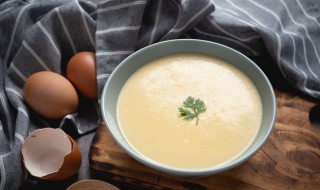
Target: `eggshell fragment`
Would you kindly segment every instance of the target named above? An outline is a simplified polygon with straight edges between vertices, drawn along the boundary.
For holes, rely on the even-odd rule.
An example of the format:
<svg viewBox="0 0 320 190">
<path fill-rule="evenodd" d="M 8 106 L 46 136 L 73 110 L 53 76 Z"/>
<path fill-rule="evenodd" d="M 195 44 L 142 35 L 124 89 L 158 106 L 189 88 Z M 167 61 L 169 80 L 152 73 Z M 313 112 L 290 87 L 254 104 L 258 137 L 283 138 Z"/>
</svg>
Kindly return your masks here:
<svg viewBox="0 0 320 190">
<path fill-rule="evenodd" d="M 97 99 L 97 86 L 96 69 L 96 65 L 95 54 L 91 52 L 82 52 L 75 54 L 69 61 L 67 67 L 67 77 L 76 88 L 85 96 L 92 99 Z"/>
<path fill-rule="evenodd" d="M 27 104 L 36 112 L 41 115 L 48 118 L 56 119 L 60 119 L 68 114 L 76 112 L 79 102 L 77 93 L 75 89 L 71 83 L 67 79 L 60 75 L 56 73 L 48 71 L 43 71 L 32 74 L 25 82 L 23 89 L 24 93 L 24 99 Z"/>
<path fill-rule="evenodd" d="M 75 174 L 79 169 L 81 165 L 82 157 L 78 146 L 75 141 L 62 130 L 60 129 L 47 128 L 43 128 L 35 131 L 31 133 L 22 146 L 22 153 L 23 159 L 25 166 L 30 173 L 33 176 L 48 180 L 60 180 L 65 179 Z"/>
</svg>

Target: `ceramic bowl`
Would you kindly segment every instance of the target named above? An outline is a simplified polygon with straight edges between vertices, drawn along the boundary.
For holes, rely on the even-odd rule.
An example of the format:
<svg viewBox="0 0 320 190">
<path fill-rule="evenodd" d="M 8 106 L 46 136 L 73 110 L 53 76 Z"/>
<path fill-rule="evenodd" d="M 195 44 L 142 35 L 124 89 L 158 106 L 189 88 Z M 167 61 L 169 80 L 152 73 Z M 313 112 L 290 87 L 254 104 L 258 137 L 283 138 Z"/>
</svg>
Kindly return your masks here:
<svg viewBox="0 0 320 190">
<path fill-rule="evenodd" d="M 276 114 L 276 102 L 273 89 L 268 79 L 259 67 L 247 57 L 233 49 L 223 45 L 206 41 L 190 39 L 180 39 L 161 42 L 148 46 L 135 52 L 120 63 L 110 76 L 103 89 L 101 100 L 101 109 L 104 121 L 111 135 L 118 144 L 132 157 L 143 164 L 162 172 L 178 176 L 189 177 L 194 177 L 215 174 L 235 167 L 243 163 L 257 153 L 266 141 L 272 130 L 274 125 Z M 256 137 L 249 147 L 239 156 L 232 160 L 216 167 L 204 169 L 179 169 L 163 165 L 150 159 L 147 159 L 133 149 L 126 140 L 119 127 L 117 119 L 117 102 L 120 91 L 128 78 L 138 69 L 149 62 L 164 56 L 179 53 L 199 53 L 214 56 L 226 61 L 235 66 L 245 73 L 253 82 L 259 92 L 262 102 L 263 113 L 261 126 Z"/>
</svg>

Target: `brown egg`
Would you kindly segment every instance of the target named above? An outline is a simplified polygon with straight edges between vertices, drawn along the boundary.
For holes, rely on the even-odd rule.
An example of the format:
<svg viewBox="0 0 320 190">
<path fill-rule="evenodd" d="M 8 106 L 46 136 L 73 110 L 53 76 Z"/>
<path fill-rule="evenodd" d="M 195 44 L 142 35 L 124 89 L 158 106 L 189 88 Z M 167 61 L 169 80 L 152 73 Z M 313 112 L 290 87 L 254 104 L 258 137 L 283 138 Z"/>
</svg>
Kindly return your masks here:
<svg viewBox="0 0 320 190">
<path fill-rule="evenodd" d="M 62 118 L 68 114 L 76 112 L 78 105 L 78 96 L 76 91 L 72 84 L 68 80 L 62 76 L 56 73 L 48 71 L 42 71 L 31 75 L 26 81 L 23 88 L 24 94 L 24 99 L 27 104 L 36 112 L 41 115 L 45 117 L 54 119 L 58 119 Z"/>
<path fill-rule="evenodd" d="M 81 165 L 82 159 L 81 153 L 78 146 L 75 141 L 62 130 L 60 129 L 46 128 L 33 131 L 23 143 L 21 151 L 23 158 L 24 165 L 31 175 L 47 180 L 62 180 L 67 178 L 75 174 L 79 169 Z"/>
<path fill-rule="evenodd" d="M 84 95 L 89 98 L 93 99 L 97 99 L 97 86 L 96 69 L 95 54 L 91 52 L 82 52 L 75 54 L 69 61 L 67 67 L 67 77 L 78 90 Z"/>
<path fill-rule="evenodd" d="M 92 179 L 86 179 L 77 182 L 68 187 L 67 190 L 86 190 L 90 189 L 99 190 L 118 190 L 120 189 L 115 186 L 111 185 L 111 184 L 104 181 Z"/>
</svg>

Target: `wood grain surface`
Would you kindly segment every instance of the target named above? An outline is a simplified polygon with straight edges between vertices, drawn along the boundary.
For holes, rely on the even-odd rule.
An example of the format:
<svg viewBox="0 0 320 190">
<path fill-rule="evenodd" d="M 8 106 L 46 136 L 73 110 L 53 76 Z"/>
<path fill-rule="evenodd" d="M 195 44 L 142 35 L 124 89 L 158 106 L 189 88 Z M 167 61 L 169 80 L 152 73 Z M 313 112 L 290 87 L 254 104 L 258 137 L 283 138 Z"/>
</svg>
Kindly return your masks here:
<svg viewBox="0 0 320 190">
<path fill-rule="evenodd" d="M 100 125 L 93 140 L 90 151 L 89 156 L 92 171 L 97 178 L 116 183 L 124 189 L 176 189 L 178 190 L 191 189 L 199 190 L 204 189 L 242 189 L 251 190 L 264 189 L 285 190 L 283 189 L 298 190 L 305 189 L 307 190 L 320 189 L 320 128 L 314 127 L 309 120 L 309 110 L 317 104 L 315 102 L 305 99 L 291 92 L 286 92 L 275 90 L 277 101 L 277 117 L 273 132 L 261 150 L 245 163 L 228 171 L 218 174 L 202 178 L 193 179 L 173 177 L 154 170 L 139 163 L 128 156 L 115 142 L 111 137 L 104 125 Z"/>
</svg>

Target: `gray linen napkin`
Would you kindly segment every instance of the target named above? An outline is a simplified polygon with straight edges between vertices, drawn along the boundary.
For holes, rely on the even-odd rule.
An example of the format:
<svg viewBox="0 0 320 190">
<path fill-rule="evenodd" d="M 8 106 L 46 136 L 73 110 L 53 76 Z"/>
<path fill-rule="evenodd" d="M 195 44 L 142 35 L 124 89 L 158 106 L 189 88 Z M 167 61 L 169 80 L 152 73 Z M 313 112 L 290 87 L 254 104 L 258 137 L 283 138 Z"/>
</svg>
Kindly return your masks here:
<svg viewBox="0 0 320 190">
<path fill-rule="evenodd" d="M 101 119 L 99 115 L 99 103 L 85 98 L 80 95 L 80 106 L 77 113 L 71 114 L 60 120 L 49 120 L 38 115 L 28 108 L 24 102 L 22 88 L 27 77 L 36 72 L 44 70 L 49 70 L 65 76 L 66 65 L 71 56 L 80 51 L 95 51 L 97 60 L 97 74 L 99 98 L 104 84 L 113 70 L 119 62 L 138 49 L 153 43 L 160 41 L 178 38 L 195 38 L 218 42 L 232 47 L 249 56 L 257 56 L 267 50 L 284 77 L 295 87 L 300 91 L 316 98 L 320 98 L 320 63 L 319 59 L 320 49 L 320 17 L 319 10 L 320 6 L 318 0 L 263 0 L 259 1 L 237 0 L 214 1 L 204 0 L 160 0 L 156 1 L 148 0 L 107 0 L 103 1 L 65 0 L 48 1 L 44 0 L 25 1 L 17 0 L 1 1 L 0 8 L 0 159 L 0 189 L 18 189 L 28 175 L 23 166 L 20 152 L 22 143 L 31 131 L 40 128 L 47 127 L 74 128 L 78 134 L 83 135 L 94 130 Z"/>
</svg>

